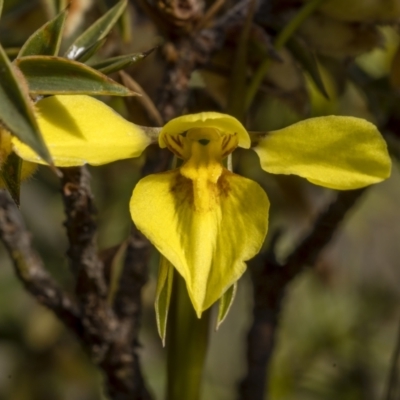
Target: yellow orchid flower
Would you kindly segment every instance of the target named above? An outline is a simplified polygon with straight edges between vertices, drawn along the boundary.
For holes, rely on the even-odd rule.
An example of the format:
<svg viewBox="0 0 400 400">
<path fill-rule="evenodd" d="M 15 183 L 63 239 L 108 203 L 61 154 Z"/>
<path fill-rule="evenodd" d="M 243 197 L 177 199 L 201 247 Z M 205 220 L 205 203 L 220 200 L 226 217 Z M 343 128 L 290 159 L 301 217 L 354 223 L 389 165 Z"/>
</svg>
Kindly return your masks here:
<svg viewBox="0 0 400 400">
<path fill-rule="evenodd" d="M 169 149 L 182 160 L 182 165 L 173 170 L 144 177 L 135 187 L 130 204 L 132 218 L 136 225 L 150 240 L 165 258 L 161 262 L 157 294 L 157 302 L 164 296 L 164 303 L 168 305 L 173 267 L 184 278 L 192 304 L 198 316 L 219 299 L 226 305 L 233 295 L 235 283 L 245 271 L 245 262 L 257 254 L 267 234 L 269 202 L 266 194 L 257 183 L 228 171 L 222 161 L 237 147 L 250 148 L 251 143 L 249 134 L 240 122 L 229 115 L 213 112 L 205 112 L 174 118 L 163 127 L 159 136 L 159 145 Z M 341 190 L 355 189 L 379 182 L 390 176 L 391 164 L 385 142 L 374 125 L 362 119 L 350 117 L 329 116 L 309 119 L 280 130 L 269 133 L 262 137 L 254 149 L 260 158 L 262 168 L 268 172 L 299 175 L 318 185 Z M 104 104 L 87 96 L 53 96 L 38 102 L 38 123 L 56 166 L 99 165 L 120 159 L 138 156 L 151 141 L 139 127 L 125 120 Z M 43 163 L 29 147 L 14 139 L 15 150 L 25 160 Z"/>
<path fill-rule="evenodd" d="M 160 147 L 168 147 L 175 155 L 184 161 L 181 167 L 164 173 L 151 175 L 141 180 L 135 187 L 130 204 L 131 215 L 137 226 L 177 270 L 186 282 L 189 295 L 198 316 L 220 298 L 240 277 L 246 269 L 245 262 L 255 256 L 259 251 L 267 234 L 269 202 L 267 196 L 261 187 L 255 182 L 230 172 L 223 166 L 222 161 L 238 146 L 249 148 L 251 143 L 249 135 L 240 122 L 231 116 L 212 112 L 207 112 L 176 118 L 167 123 L 160 132 L 159 143 Z"/>
</svg>

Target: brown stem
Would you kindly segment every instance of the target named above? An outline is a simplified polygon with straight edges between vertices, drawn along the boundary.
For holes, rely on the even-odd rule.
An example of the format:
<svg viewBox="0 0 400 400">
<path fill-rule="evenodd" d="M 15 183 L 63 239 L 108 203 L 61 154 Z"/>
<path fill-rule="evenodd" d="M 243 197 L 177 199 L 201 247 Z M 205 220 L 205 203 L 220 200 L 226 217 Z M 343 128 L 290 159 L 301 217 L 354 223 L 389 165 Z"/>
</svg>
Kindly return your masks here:
<svg viewBox="0 0 400 400">
<path fill-rule="evenodd" d="M 67 219 L 65 223 L 70 245 L 68 252 L 71 268 L 77 278 L 76 292 L 81 304 L 83 319 L 84 333 L 81 338 L 88 348 L 92 358 L 103 370 L 106 376 L 108 393 L 113 400 L 147 400 L 151 398 L 145 386 L 140 369 L 137 353 L 137 339 L 140 311 L 140 290 L 144 283 L 144 279 L 131 286 L 129 296 L 124 296 L 127 292 L 125 281 L 128 274 L 139 275 L 144 271 L 134 272 L 135 264 L 127 265 L 120 291 L 116 298 L 116 306 L 117 312 L 108 304 L 107 297 L 108 289 L 104 273 L 104 267 L 97 254 L 96 236 L 95 209 L 89 181 L 90 176 L 88 170 L 84 168 L 63 168 L 62 191 Z M 131 243 L 128 247 L 128 253 L 135 250 Z M 135 309 L 135 315 L 130 311 Z"/>
<path fill-rule="evenodd" d="M 129 393 L 136 393 L 136 397 L 127 397 L 126 400 L 137 399 L 149 400 L 151 398 L 144 384 L 142 375 L 139 365 L 137 350 L 139 346 L 138 339 L 142 306 L 141 301 L 141 289 L 147 281 L 148 263 L 150 255 L 150 248 L 148 240 L 144 237 L 133 227 L 128 243 L 125 255 L 124 266 L 119 283 L 118 291 L 115 298 L 114 305 L 114 310 L 120 321 L 120 338 L 110 355 L 110 364 L 117 378 L 123 376 Z M 122 400 L 126 399 L 121 397 L 117 398 Z"/>
</svg>

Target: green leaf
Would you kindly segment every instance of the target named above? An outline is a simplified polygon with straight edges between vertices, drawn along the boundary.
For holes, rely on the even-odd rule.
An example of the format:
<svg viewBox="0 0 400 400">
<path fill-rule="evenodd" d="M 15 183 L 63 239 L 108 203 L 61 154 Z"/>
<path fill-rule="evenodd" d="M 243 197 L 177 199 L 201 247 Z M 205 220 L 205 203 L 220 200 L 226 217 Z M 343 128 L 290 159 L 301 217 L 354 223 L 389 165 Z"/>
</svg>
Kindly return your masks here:
<svg viewBox="0 0 400 400">
<path fill-rule="evenodd" d="M 2 0 L 0 0 L 0 17 L 2 13 L 3 5 L 4 1 Z"/>
<path fill-rule="evenodd" d="M 7 158 L 1 169 L 1 177 L 6 187 L 14 201 L 19 207 L 20 201 L 20 192 L 21 176 L 22 160 L 16 153 L 12 152 Z"/>
<path fill-rule="evenodd" d="M 77 94 L 100 95 L 133 96 L 131 95 L 138 95 L 105 75 L 82 63 L 60 57 L 48 56 L 31 56 L 19 58 L 15 62 L 20 69 L 28 82 L 30 93 L 37 94 Z"/>
<path fill-rule="evenodd" d="M 112 8 L 105 14 L 94 23 L 76 39 L 72 45 L 68 49 L 66 53 L 66 57 L 70 59 L 77 59 L 81 53 L 85 51 L 85 49 L 91 46 L 96 42 L 106 37 L 117 21 L 125 9 L 127 4 L 127 0 L 121 0 Z"/>
<path fill-rule="evenodd" d="M 118 71 L 127 67 L 132 64 L 137 62 L 141 60 L 151 53 L 155 49 L 151 49 L 150 51 L 142 53 L 134 53 L 126 55 L 119 56 L 107 59 L 97 63 L 89 65 L 93 68 L 105 74 L 109 74 Z"/>
<path fill-rule="evenodd" d="M 63 28 L 68 13 L 67 9 L 60 13 L 54 18 L 45 24 L 32 34 L 24 44 L 19 52 L 18 57 L 34 55 L 57 55 L 58 53 L 62 37 Z"/>
<path fill-rule="evenodd" d="M 220 326 L 223 322 L 228 314 L 235 297 L 237 289 L 237 283 L 235 282 L 224 294 L 220 299 L 219 302 L 219 306 L 217 319 L 216 330 L 218 330 Z"/>
<path fill-rule="evenodd" d="M 104 44 L 108 38 L 104 38 L 99 40 L 92 45 L 88 47 L 84 48 L 84 50 L 74 59 L 77 61 L 84 62 L 92 57 Z"/>
<path fill-rule="evenodd" d="M 47 162 L 51 164 L 51 158 L 42 138 L 40 132 L 34 113 L 34 109 L 28 94 L 28 88 L 24 86 L 26 84 L 23 76 L 10 62 L 1 45 L 0 46 L 0 119 L 9 131 L 33 149 L 42 158 Z"/>
<path fill-rule="evenodd" d="M 166 333 L 167 321 L 171 298 L 174 269 L 172 265 L 164 256 L 160 255 L 160 261 L 156 292 L 155 307 L 157 325 L 159 334 L 162 340 L 163 346 L 165 346 Z"/>
<path fill-rule="evenodd" d="M 286 45 L 292 54 L 301 65 L 303 68 L 309 75 L 322 95 L 327 99 L 329 99 L 329 96 L 324 85 L 316 60 L 313 54 L 298 41 L 293 36 L 287 43 Z"/>
</svg>

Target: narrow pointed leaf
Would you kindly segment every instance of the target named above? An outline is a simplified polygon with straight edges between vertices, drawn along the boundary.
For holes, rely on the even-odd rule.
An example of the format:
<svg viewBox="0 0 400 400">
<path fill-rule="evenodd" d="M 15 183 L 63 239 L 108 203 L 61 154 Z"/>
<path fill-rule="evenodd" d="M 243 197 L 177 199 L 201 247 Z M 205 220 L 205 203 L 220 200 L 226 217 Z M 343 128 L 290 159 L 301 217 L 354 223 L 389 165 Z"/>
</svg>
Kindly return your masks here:
<svg viewBox="0 0 400 400">
<path fill-rule="evenodd" d="M 33 55 L 57 55 L 59 50 L 62 37 L 62 33 L 68 10 L 66 9 L 54 18 L 41 27 L 29 37 L 22 47 L 18 55 L 18 57 Z"/>
<path fill-rule="evenodd" d="M 162 340 L 163 346 L 165 346 L 166 333 L 168 314 L 170 305 L 172 289 L 174 269 L 172 265 L 164 256 L 160 255 L 160 261 L 156 292 L 155 307 L 156 317 L 158 332 Z"/>
<path fill-rule="evenodd" d="M 91 65 L 91 67 L 105 74 L 109 74 L 123 69 L 141 60 L 147 56 L 150 53 L 148 52 L 144 53 L 134 53 L 126 55 L 110 58 L 97 63 Z"/>
<path fill-rule="evenodd" d="M 235 282 L 222 296 L 219 301 L 219 306 L 217 319 L 216 330 L 218 330 L 220 326 L 224 321 L 229 312 L 235 298 L 237 289 L 237 282 Z"/>
<path fill-rule="evenodd" d="M 79 94 L 102 95 L 131 96 L 138 94 L 131 91 L 122 85 L 114 81 L 105 75 L 82 63 L 59 57 L 49 56 L 30 56 L 21 58 L 16 60 L 16 64 L 20 69 L 24 75 L 28 83 L 30 93 L 39 94 Z"/>
<path fill-rule="evenodd" d="M 288 41 L 287 46 L 291 53 L 302 66 L 309 75 L 322 95 L 329 100 L 329 97 L 323 82 L 318 66 L 317 62 L 313 54 L 297 40 L 294 38 L 292 38 Z"/>
<path fill-rule="evenodd" d="M 2 0 L 0 0 L 0 17 L 1 17 L 3 6 L 4 1 Z"/>
<path fill-rule="evenodd" d="M 7 158 L 1 169 L 1 177 L 5 186 L 9 192 L 15 203 L 19 206 L 20 202 L 20 194 L 21 174 L 22 160 L 16 153 L 12 152 Z"/>
<path fill-rule="evenodd" d="M 89 59 L 95 54 L 96 54 L 99 49 L 103 46 L 107 39 L 108 38 L 104 38 L 95 42 L 95 43 L 88 47 L 84 48 L 82 52 L 74 59 L 77 61 L 84 62 Z"/>
<path fill-rule="evenodd" d="M 110 31 L 114 26 L 118 19 L 121 15 L 125 9 L 127 4 L 127 0 L 121 0 L 112 8 L 92 25 L 76 39 L 74 43 L 70 46 L 66 53 L 66 57 L 70 59 L 76 59 L 87 48 L 91 46 L 96 42 L 104 38 Z"/>
<path fill-rule="evenodd" d="M 28 96 L 28 91 L 24 84 L 24 77 L 18 74 L 18 72 L 10 62 L 3 49 L 0 44 L 0 119 L 11 133 L 18 137 L 23 142 L 32 148 L 35 152 L 49 163 L 51 163 L 51 158 L 41 136 L 39 128 L 35 118 L 33 106 Z"/>
</svg>

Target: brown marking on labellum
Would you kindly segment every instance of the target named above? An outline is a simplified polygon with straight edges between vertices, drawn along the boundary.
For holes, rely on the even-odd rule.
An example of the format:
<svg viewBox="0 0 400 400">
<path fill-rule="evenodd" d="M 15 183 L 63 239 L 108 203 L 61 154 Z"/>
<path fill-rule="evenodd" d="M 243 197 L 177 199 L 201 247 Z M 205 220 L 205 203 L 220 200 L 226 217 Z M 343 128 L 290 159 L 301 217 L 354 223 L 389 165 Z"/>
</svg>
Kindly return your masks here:
<svg viewBox="0 0 400 400">
<path fill-rule="evenodd" d="M 177 206 L 178 207 L 185 205 L 189 205 L 193 210 L 199 213 L 212 211 L 219 206 L 221 198 L 227 198 L 231 191 L 229 177 L 234 174 L 224 168 L 216 184 L 210 181 L 206 181 L 206 190 L 203 194 L 200 190 L 196 191 L 196 187 L 201 186 L 200 181 L 194 181 L 181 175 L 179 171 L 176 172 L 175 179 L 171 182 L 170 191 L 174 198 Z"/>
<path fill-rule="evenodd" d="M 176 200 L 178 206 L 184 203 L 188 203 L 192 206 L 194 205 L 193 182 L 189 179 L 181 175 L 180 172 L 177 172 L 173 181 L 171 185 L 170 190 Z"/>
<path fill-rule="evenodd" d="M 219 191 L 219 196 L 228 197 L 230 192 L 231 192 L 231 188 L 230 184 L 229 179 L 230 176 L 234 175 L 233 173 L 224 168 L 218 180 L 217 184 Z"/>
</svg>

